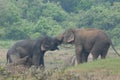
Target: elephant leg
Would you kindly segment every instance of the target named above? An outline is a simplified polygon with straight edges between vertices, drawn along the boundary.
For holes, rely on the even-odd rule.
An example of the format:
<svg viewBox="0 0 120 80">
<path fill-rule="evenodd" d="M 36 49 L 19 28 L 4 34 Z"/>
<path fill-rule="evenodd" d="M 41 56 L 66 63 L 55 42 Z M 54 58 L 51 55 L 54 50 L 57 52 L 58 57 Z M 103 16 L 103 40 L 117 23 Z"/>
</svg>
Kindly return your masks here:
<svg viewBox="0 0 120 80">
<path fill-rule="evenodd" d="M 98 48 L 94 48 L 93 46 L 93 50 L 92 48 L 91 53 L 93 57 L 93 62 L 95 59 L 96 61 L 99 56 L 101 52 L 100 52 Z"/>
<path fill-rule="evenodd" d="M 28 58 L 28 56 L 23 57 L 25 58 L 18 59 L 15 63 L 14 61 L 13 65 L 19 65 L 23 64 L 23 66 L 26 62 Z"/>
<path fill-rule="evenodd" d="M 29 56 L 28 59 L 26 61 L 25 65 L 30 67 L 32 64 L 32 60 Z"/>
<path fill-rule="evenodd" d="M 41 53 L 40 55 L 42 56 L 33 55 L 32 62 L 33 65 L 37 68 L 44 69 L 44 54 L 43 57 Z"/>
<path fill-rule="evenodd" d="M 77 64 L 78 64 L 82 63 L 82 47 L 76 47 L 76 54 Z"/>
<path fill-rule="evenodd" d="M 93 54 L 93 61 L 98 59 L 99 55 L 100 54 L 95 53 L 97 54 L 93 53 L 92 56 Z"/>
<path fill-rule="evenodd" d="M 39 65 L 40 67 L 44 67 L 45 66 L 44 63 L 44 52 L 42 52 L 39 60 Z"/>
<path fill-rule="evenodd" d="M 99 55 L 101 55 L 101 59 L 105 59 L 106 57 L 107 52 L 104 52 Z"/>
<path fill-rule="evenodd" d="M 99 56 L 100 55 L 103 60 L 106 56 L 108 51 L 108 50 L 110 46 L 110 44 L 108 43 L 100 43 L 102 44 L 96 43 L 92 49 L 91 54 L 92 52 L 93 58 L 93 60 L 96 60 Z"/>
<path fill-rule="evenodd" d="M 33 55 L 32 62 L 33 65 L 37 67 L 39 66 L 39 62 L 40 56 Z"/>
<path fill-rule="evenodd" d="M 93 47 L 91 51 L 93 57 L 93 61 L 94 60 L 98 59 L 99 55 L 102 53 L 104 46 L 102 43 L 96 42 Z"/>
<path fill-rule="evenodd" d="M 13 65 L 18 65 L 25 64 L 26 60 L 27 62 L 28 57 L 29 56 L 27 56 L 23 58 L 21 58 L 15 55 L 11 55 L 11 60 L 12 62 L 7 65 L 15 66 Z"/>
<path fill-rule="evenodd" d="M 109 44 L 108 47 L 106 44 L 106 47 L 105 47 L 100 55 L 101 55 L 101 59 L 105 59 L 109 48 Z"/>
<path fill-rule="evenodd" d="M 17 53 L 13 54 L 12 53 L 9 57 L 10 59 L 10 63 L 13 63 L 20 59 L 20 55 Z"/>
<path fill-rule="evenodd" d="M 82 57 L 82 63 L 87 62 L 88 61 L 88 57 L 89 53 L 87 52 L 83 52 Z"/>
</svg>

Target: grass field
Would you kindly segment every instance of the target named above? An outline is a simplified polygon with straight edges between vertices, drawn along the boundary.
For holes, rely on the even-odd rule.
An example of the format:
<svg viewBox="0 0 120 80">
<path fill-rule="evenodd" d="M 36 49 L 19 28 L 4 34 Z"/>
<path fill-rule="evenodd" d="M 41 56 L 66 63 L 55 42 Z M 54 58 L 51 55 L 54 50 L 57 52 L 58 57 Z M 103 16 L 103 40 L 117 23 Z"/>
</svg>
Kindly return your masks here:
<svg viewBox="0 0 120 80">
<path fill-rule="evenodd" d="M 67 58 L 75 54 L 74 50 L 73 46 L 72 48 L 63 48 L 58 51 L 48 51 L 45 55 L 45 67 L 46 65 L 45 71 L 44 73 L 38 72 L 40 73 L 36 75 L 40 77 L 39 78 L 35 76 L 31 75 L 31 71 L 29 69 L 25 69 L 25 71 L 22 67 L 22 70 L 26 72 L 22 73 L 21 71 L 18 75 L 15 71 L 13 75 L 9 75 L 6 72 L 4 67 L 6 62 L 6 55 L 7 49 L 0 49 L 0 80 L 120 80 L 120 58 L 116 55 L 115 55 L 113 50 L 111 48 L 109 51 L 106 59 L 104 60 L 98 59 L 98 60 L 93 62 L 92 60 L 92 56 L 90 54 L 88 63 L 81 64 L 76 66 L 69 67 L 65 67 L 64 69 L 64 65 L 63 65 L 66 59 Z M 17 71 L 17 68 L 15 68 L 13 69 Z M 120 52 L 118 49 L 119 53 L 120 53 Z"/>
<path fill-rule="evenodd" d="M 99 60 L 92 62 L 85 63 L 80 65 L 78 65 L 74 67 L 69 67 L 63 71 L 59 71 L 53 74 L 52 77 L 54 80 L 120 80 L 120 58 L 108 58 L 104 60 Z"/>
</svg>

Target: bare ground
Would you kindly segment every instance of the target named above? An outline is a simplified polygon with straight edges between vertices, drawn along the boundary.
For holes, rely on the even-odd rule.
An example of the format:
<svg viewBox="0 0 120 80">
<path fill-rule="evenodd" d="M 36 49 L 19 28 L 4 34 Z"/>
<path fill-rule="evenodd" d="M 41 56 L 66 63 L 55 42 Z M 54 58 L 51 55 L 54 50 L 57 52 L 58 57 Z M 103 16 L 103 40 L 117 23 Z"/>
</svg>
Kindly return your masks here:
<svg viewBox="0 0 120 80">
<path fill-rule="evenodd" d="M 44 60 L 45 58 L 45 65 L 47 70 L 50 70 L 58 68 L 63 67 L 64 62 L 66 59 L 67 58 L 73 55 L 75 55 L 75 53 L 74 48 L 65 48 L 63 49 L 58 50 L 54 51 L 48 51 L 45 55 Z M 81 80 L 120 80 L 120 76 L 115 75 L 113 76 L 109 76 L 109 72 L 111 72 L 106 70 L 103 70 L 99 71 L 90 72 L 82 74 L 78 75 L 81 76 L 83 75 L 83 77 L 81 77 Z M 7 49 L 0 49 L 0 66 L 5 66 L 6 62 L 6 57 Z M 110 57 L 118 57 L 112 49 L 110 49 L 108 53 L 107 58 Z M 93 56 L 89 55 L 89 62 L 92 61 L 92 57 Z M 118 52 L 120 52 L 119 49 Z M 57 80 L 56 78 L 55 80 Z M 100 75 L 101 74 L 103 75 Z"/>
</svg>

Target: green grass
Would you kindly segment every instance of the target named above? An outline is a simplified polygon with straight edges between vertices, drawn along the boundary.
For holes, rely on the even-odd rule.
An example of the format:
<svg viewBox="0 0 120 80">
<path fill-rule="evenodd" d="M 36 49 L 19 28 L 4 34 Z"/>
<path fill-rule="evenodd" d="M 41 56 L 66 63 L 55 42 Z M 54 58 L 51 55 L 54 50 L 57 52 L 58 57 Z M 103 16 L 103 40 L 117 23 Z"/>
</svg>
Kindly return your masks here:
<svg viewBox="0 0 120 80">
<path fill-rule="evenodd" d="M 102 69 L 107 70 L 111 72 L 111 75 L 120 75 L 120 58 L 106 58 L 108 59 L 100 60 L 102 59 L 91 62 L 86 63 L 78 65 L 79 66 L 71 67 L 68 68 L 64 71 L 76 71 L 81 73 L 84 72 L 95 71 L 104 70 Z"/>
<path fill-rule="evenodd" d="M 102 60 L 100 59 L 95 61 L 82 64 L 72 67 L 69 67 L 63 70 L 60 70 L 54 73 L 53 74 L 52 80 L 118 80 L 120 77 L 120 58 L 109 58 Z"/>
</svg>

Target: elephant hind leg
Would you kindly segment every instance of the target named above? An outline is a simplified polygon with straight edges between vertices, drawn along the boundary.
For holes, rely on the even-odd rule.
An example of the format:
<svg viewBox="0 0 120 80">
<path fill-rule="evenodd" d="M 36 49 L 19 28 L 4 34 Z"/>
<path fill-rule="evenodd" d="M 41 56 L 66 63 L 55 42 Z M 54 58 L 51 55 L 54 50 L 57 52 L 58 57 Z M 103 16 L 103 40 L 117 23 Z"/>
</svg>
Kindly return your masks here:
<svg viewBox="0 0 120 80">
<path fill-rule="evenodd" d="M 25 58 L 20 58 L 20 55 L 16 53 L 14 54 L 9 55 L 9 60 L 10 60 L 8 65 L 19 65 L 23 64 L 27 61 L 28 57 L 29 56 L 23 57 Z"/>
<path fill-rule="evenodd" d="M 106 46 L 103 50 L 101 54 L 99 55 L 101 55 L 101 59 L 105 59 L 109 48 L 109 46 Z"/>
<path fill-rule="evenodd" d="M 27 57 L 16 59 L 18 60 L 11 62 L 13 63 L 11 63 L 7 65 L 15 66 L 23 64 L 25 64 L 25 63 L 28 58 L 28 56 L 25 56 Z"/>
<path fill-rule="evenodd" d="M 100 46 L 93 47 L 92 51 L 91 52 L 93 56 L 93 60 L 96 60 L 99 56 L 100 54 L 101 58 L 101 59 L 105 59 L 109 48 L 111 46 L 109 44 L 105 43 L 104 45 L 100 44 L 102 45 Z"/>
<path fill-rule="evenodd" d="M 99 55 L 99 53 L 95 52 L 91 52 L 93 57 L 93 61 L 98 59 Z"/>
<path fill-rule="evenodd" d="M 94 48 L 93 46 L 93 50 L 92 48 L 91 53 L 93 57 L 93 61 L 98 59 L 99 56 L 101 52 L 97 49 L 99 48 Z"/>
<path fill-rule="evenodd" d="M 20 59 L 20 57 L 21 56 L 17 55 L 17 52 L 16 54 L 12 54 L 9 56 L 10 60 L 10 61 L 8 62 L 13 63 Z"/>
</svg>

